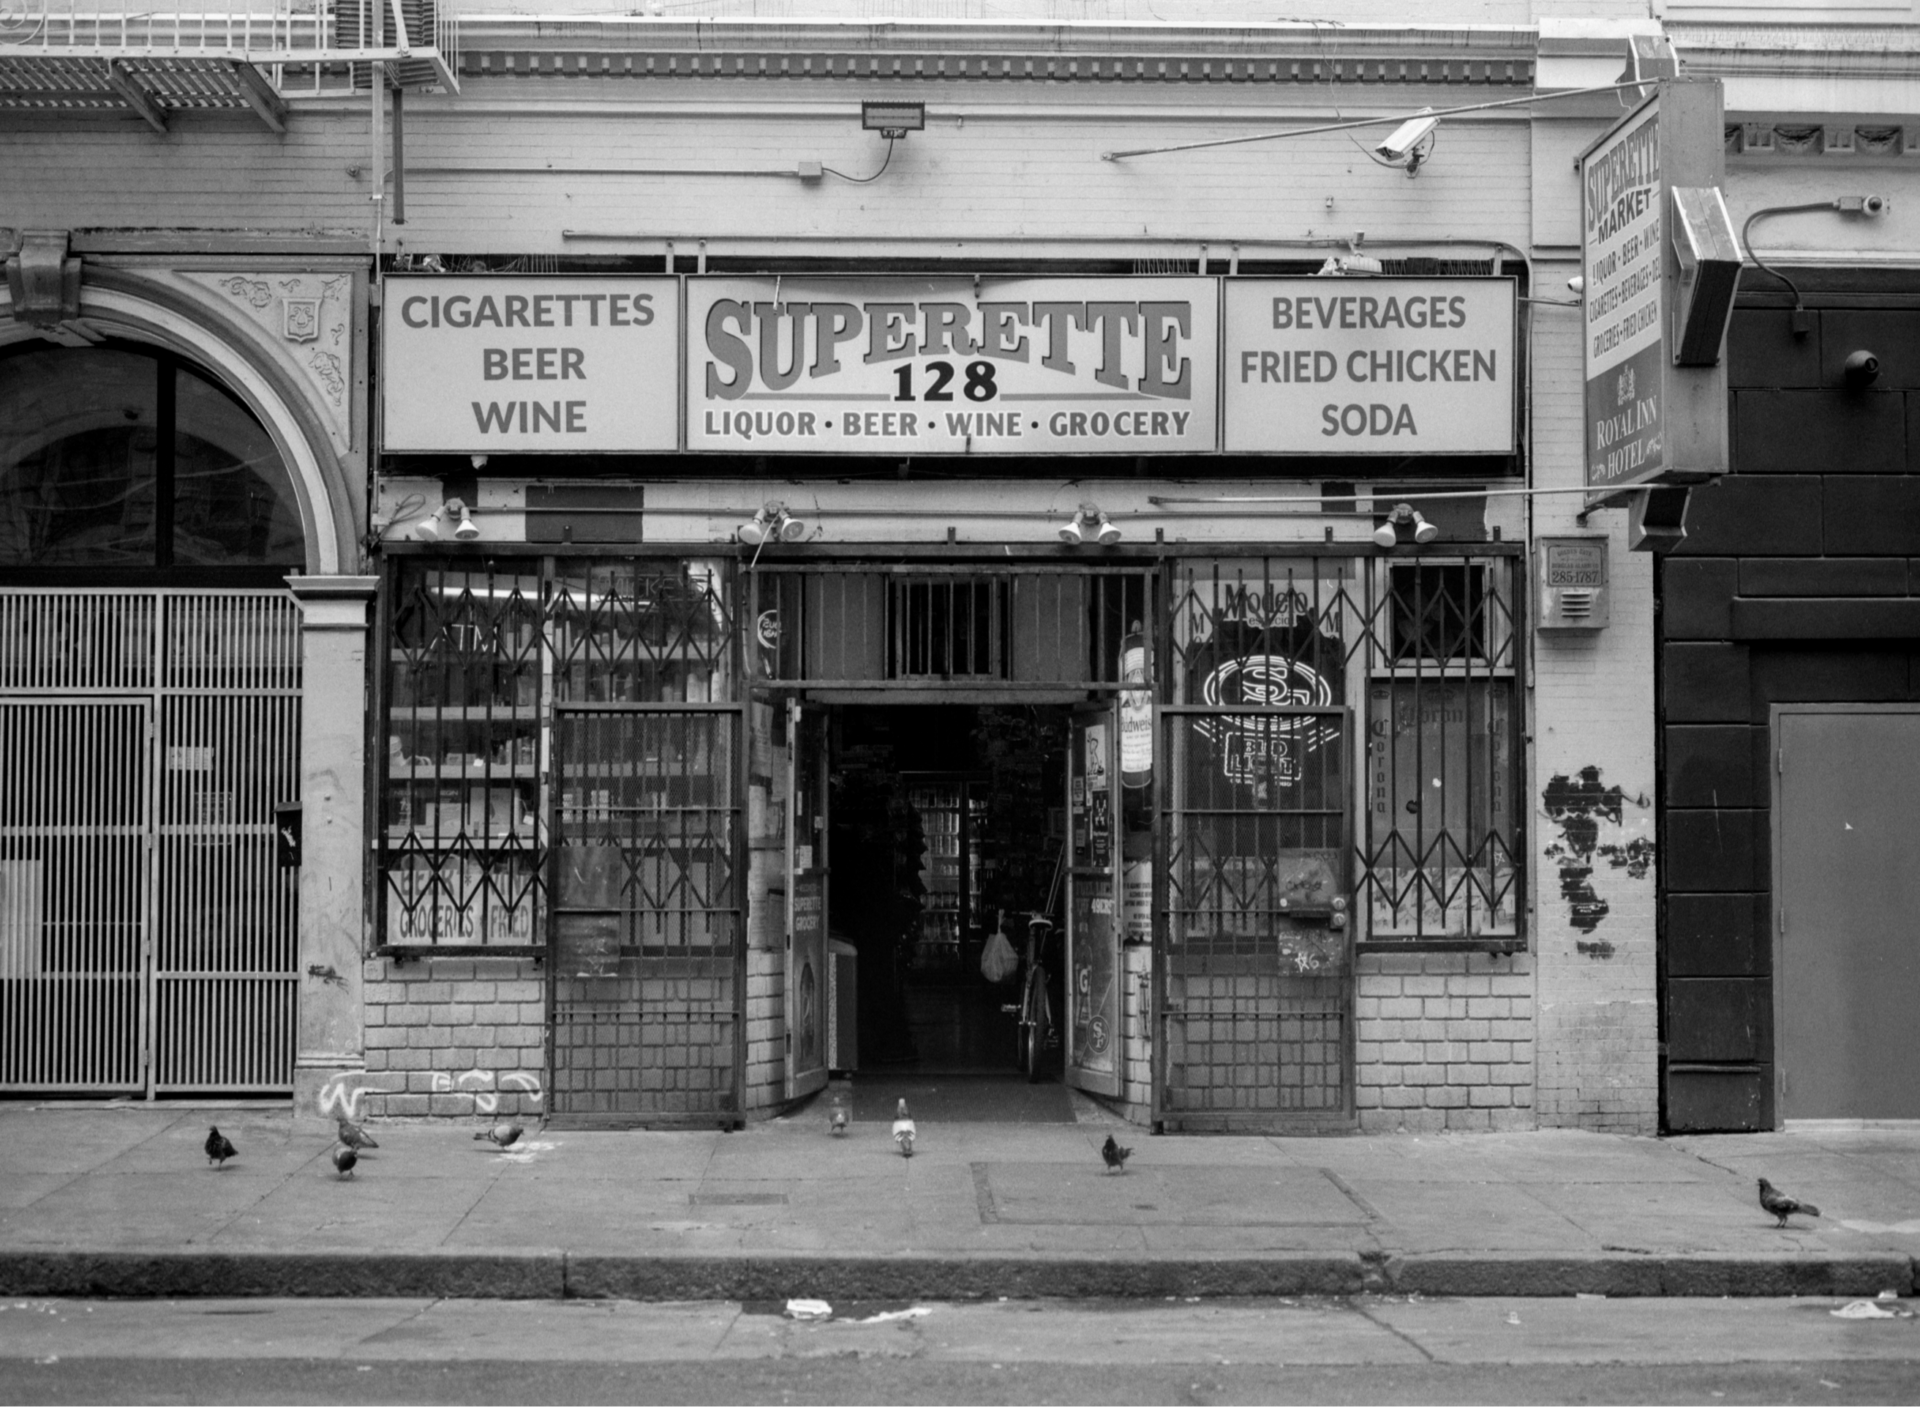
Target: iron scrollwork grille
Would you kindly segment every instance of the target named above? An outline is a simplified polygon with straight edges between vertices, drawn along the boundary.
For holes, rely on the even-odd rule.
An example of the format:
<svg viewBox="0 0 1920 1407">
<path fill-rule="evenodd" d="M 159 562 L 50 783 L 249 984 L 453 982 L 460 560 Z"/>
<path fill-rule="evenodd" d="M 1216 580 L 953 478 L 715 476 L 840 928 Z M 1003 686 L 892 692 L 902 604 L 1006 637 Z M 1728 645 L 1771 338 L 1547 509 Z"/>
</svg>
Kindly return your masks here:
<svg viewBox="0 0 1920 1407">
<path fill-rule="evenodd" d="M 1352 785 L 1360 819 L 1352 837 L 1355 936 L 1366 941 L 1518 941 L 1523 873 L 1519 796 L 1522 766 L 1518 580 L 1511 554 L 1418 557 L 1301 556 L 1181 562 L 1174 568 L 1166 697 L 1186 706 L 1350 707 L 1360 719 L 1366 748 Z"/>
<path fill-rule="evenodd" d="M 550 806 L 580 814 L 593 803 L 590 787 L 570 799 L 549 790 L 552 709 L 572 703 L 703 703 L 730 698 L 738 663 L 730 564 L 665 558 L 454 558 L 420 555 L 394 559 L 387 602 L 378 866 L 382 879 L 382 944 L 387 948 L 530 950 L 545 946 L 547 935 Z"/>
<path fill-rule="evenodd" d="M 530 948 L 545 942 L 545 848 L 540 786 L 543 667 L 542 586 L 538 559 L 455 562 L 420 557 L 394 563 L 386 643 L 386 719 L 379 849 L 384 905 L 383 944 L 391 948 L 436 947 Z"/>
</svg>

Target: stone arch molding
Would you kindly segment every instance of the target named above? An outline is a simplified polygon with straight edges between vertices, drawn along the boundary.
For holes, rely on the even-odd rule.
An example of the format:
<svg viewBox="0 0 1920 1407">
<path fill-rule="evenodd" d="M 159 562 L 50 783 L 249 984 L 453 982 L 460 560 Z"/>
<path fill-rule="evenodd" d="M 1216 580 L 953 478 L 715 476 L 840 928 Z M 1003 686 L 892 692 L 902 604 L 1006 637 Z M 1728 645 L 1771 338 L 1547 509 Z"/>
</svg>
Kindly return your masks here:
<svg viewBox="0 0 1920 1407">
<path fill-rule="evenodd" d="M 110 336 L 160 346 L 189 358 L 222 380 L 261 420 L 289 469 L 301 517 L 308 575 L 352 574 L 359 566 L 359 535 L 365 520 L 364 358 L 359 349 L 365 303 L 364 276 L 356 269 L 149 270 L 88 267 L 81 290 L 80 317 L 58 341 Z M 0 345 L 40 335 L 13 320 L 4 287 L 0 287 Z"/>
</svg>

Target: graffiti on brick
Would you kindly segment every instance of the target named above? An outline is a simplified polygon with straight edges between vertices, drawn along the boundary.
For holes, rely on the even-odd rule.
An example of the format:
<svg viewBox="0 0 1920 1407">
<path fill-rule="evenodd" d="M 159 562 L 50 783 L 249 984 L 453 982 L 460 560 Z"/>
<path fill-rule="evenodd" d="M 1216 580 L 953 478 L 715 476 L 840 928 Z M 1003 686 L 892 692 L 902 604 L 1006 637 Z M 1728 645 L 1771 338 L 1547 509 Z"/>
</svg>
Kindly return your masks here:
<svg viewBox="0 0 1920 1407">
<path fill-rule="evenodd" d="M 1541 796 L 1546 816 L 1560 827 L 1560 838 L 1545 847 L 1544 855 L 1557 861 L 1560 894 L 1568 902 L 1571 927 L 1590 936 L 1611 911 L 1611 905 L 1595 886 L 1596 862 L 1633 880 L 1646 879 L 1654 858 L 1653 840 L 1643 833 L 1651 828 L 1650 799 L 1645 796 L 1628 797 L 1619 786 L 1604 786 L 1599 766 L 1588 765 L 1575 775 L 1553 774 Z M 1600 962 L 1614 956 L 1614 946 L 1606 943 L 1578 943 L 1579 953 Z M 1629 809 L 1641 813 L 1629 818 Z"/>
<path fill-rule="evenodd" d="M 525 1102 L 536 1105 L 542 1102 L 544 1093 L 540 1079 L 536 1073 L 525 1071 L 498 1072 L 482 1068 L 476 1068 L 461 1073 L 435 1072 L 432 1077 L 432 1093 L 437 1094 L 468 1094 L 473 1098 L 475 1113 L 493 1114 L 499 1110 L 499 1094 L 503 1092 L 519 1093 Z"/>
<path fill-rule="evenodd" d="M 344 1117 L 357 1120 L 361 1117 L 361 1101 L 367 1095 L 399 1094 L 404 1091 L 362 1082 L 384 1078 L 365 1071 L 341 1071 L 329 1076 L 318 1092 L 316 1101 L 319 1114 L 326 1118 Z"/>
</svg>

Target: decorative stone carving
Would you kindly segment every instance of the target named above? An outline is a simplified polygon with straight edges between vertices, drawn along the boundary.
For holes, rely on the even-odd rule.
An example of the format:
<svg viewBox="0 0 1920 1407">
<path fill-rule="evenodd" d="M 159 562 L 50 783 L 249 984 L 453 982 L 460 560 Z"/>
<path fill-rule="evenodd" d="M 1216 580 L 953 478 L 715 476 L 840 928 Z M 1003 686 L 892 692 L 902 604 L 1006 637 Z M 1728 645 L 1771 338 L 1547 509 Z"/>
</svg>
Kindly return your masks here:
<svg viewBox="0 0 1920 1407">
<path fill-rule="evenodd" d="M 218 301 L 256 327 L 275 348 L 281 361 L 310 386 L 313 405 L 326 418 L 336 449 L 344 454 L 352 449 L 352 409 L 349 398 L 352 369 L 353 280 L 351 274 L 273 273 L 218 273 L 184 272 L 181 277 L 215 293 Z"/>
</svg>

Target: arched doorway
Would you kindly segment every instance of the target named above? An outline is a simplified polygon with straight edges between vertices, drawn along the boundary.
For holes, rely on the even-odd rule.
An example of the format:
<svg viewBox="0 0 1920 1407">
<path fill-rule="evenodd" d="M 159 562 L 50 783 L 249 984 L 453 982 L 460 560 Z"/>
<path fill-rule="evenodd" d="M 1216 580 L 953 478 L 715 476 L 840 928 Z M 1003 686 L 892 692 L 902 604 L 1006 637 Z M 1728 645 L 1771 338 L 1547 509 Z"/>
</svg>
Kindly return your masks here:
<svg viewBox="0 0 1920 1407">
<path fill-rule="evenodd" d="M 218 376 L 170 350 L 125 341 L 74 348 L 35 342 L 0 348 L 0 839 L 0 1059 L 0 1090 L 118 1093 L 283 1093 L 293 1086 L 298 873 L 280 864 L 275 808 L 299 799 L 300 614 L 282 579 L 309 559 L 297 484 L 268 429 Z"/>
</svg>

